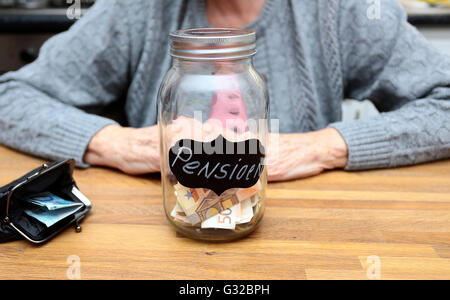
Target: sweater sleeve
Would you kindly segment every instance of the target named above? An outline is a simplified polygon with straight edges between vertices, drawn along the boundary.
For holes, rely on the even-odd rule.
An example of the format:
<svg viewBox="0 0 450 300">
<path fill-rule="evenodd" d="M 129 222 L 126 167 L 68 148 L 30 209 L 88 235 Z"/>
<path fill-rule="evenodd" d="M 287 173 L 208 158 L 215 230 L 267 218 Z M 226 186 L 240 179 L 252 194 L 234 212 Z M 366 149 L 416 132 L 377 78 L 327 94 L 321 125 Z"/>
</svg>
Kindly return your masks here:
<svg viewBox="0 0 450 300">
<path fill-rule="evenodd" d="M 16 72 L 7 73 L 0 78 L 0 142 L 4 145 L 35 155 L 52 159 L 75 158 L 78 166 L 86 167 L 83 158 L 85 150 L 91 139 L 100 129 L 116 122 L 99 116 L 88 114 L 84 110 L 102 107 L 116 100 L 126 88 L 129 70 L 129 49 L 128 18 L 124 16 L 126 10 L 126 1 L 116 0 L 100 0 L 89 12 L 68 31 L 52 38 L 42 47 L 39 57 L 35 62 Z"/>
<path fill-rule="evenodd" d="M 381 19 L 374 19 L 367 17 L 372 5 L 377 5 L 377 0 L 369 4 L 365 1 L 353 0 L 341 1 L 341 12 L 339 32 L 342 61 L 342 70 L 346 97 L 359 100 L 370 99 L 380 111 L 381 115 L 372 118 L 348 122 L 335 123 L 329 126 L 336 128 L 344 138 L 349 148 L 349 160 L 346 170 L 356 170 L 376 168 L 384 168 L 409 165 L 450 157 L 450 58 L 433 48 L 414 27 L 407 23 L 406 13 L 396 0 L 380 0 Z"/>
</svg>

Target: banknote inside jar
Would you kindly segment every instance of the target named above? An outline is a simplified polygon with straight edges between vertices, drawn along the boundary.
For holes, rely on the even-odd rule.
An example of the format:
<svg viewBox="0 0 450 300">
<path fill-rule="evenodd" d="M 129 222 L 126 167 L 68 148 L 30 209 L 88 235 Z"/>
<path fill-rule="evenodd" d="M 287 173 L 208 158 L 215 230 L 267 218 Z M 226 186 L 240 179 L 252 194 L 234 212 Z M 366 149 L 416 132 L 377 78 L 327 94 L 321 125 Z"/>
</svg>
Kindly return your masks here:
<svg viewBox="0 0 450 300">
<path fill-rule="evenodd" d="M 247 188 L 236 188 L 230 189 L 224 192 L 219 196 L 212 190 L 201 188 L 189 188 L 177 183 L 174 186 L 174 192 L 177 200 L 175 205 L 170 214 L 174 221 L 188 227 L 207 229 L 215 229 L 236 230 L 237 226 L 246 224 L 252 222 L 253 218 L 257 215 L 260 208 L 260 203 L 262 186 L 259 180 L 254 186 Z"/>
</svg>

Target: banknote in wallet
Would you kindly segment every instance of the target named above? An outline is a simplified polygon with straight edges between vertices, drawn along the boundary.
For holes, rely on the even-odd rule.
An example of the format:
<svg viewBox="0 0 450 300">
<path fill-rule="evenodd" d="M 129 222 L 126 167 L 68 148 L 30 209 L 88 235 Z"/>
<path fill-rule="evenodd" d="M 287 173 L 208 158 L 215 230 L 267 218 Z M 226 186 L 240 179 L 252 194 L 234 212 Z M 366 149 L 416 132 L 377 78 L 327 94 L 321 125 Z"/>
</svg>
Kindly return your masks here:
<svg viewBox="0 0 450 300">
<path fill-rule="evenodd" d="M 83 207 L 83 203 L 78 203 L 66 200 L 54 194 L 49 192 L 45 192 L 34 195 L 25 200 L 27 202 L 33 205 L 28 209 L 24 212 L 31 217 L 46 225 L 46 227 L 50 227 L 67 217 L 75 213 Z"/>
</svg>

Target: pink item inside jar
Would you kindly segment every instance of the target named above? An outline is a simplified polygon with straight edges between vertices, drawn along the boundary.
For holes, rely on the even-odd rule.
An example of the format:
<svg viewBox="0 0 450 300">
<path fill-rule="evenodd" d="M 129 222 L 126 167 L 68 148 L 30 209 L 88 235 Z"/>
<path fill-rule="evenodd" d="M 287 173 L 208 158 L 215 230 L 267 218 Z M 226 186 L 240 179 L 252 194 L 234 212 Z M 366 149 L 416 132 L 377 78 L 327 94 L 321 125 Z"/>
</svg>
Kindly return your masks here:
<svg viewBox="0 0 450 300">
<path fill-rule="evenodd" d="M 211 109 L 209 119 L 217 120 L 222 124 L 223 128 L 238 133 L 243 133 L 248 131 L 246 105 L 243 99 L 241 90 L 236 78 L 231 76 L 227 76 L 226 80 L 222 79 L 217 83 L 218 87 L 217 91 L 211 99 Z M 229 87 L 228 89 L 224 89 L 224 87 Z"/>
</svg>

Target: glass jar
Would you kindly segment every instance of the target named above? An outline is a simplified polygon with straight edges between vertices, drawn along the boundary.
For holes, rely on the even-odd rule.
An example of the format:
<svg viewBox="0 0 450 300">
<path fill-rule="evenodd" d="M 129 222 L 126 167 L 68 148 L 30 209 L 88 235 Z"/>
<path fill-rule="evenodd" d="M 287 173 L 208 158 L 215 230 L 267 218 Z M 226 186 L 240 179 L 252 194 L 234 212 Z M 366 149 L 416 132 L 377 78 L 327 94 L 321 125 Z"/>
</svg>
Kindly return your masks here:
<svg viewBox="0 0 450 300">
<path fill-rule="evenodd" d="M 158 97 L 158 119 L 160 128 L 161 154 L 161 171 L 165 212 L 169 221 L 177 231 L 190 238 L 208 241 L 231 241 L 245 236 L 252 232 L 260 223 L 264 215 L 267 179 L 265 163 L 265 153 L 268 128 L 269 100 L 264 81 L 252 66 L 252 58 L 256 51 L 256 36 L 253 31 L 241 29 L 216 29 L 210 28 L 181 30 L 171 34 L 171 54 L 174 63 L 161 85 Z"/>
</svg>

